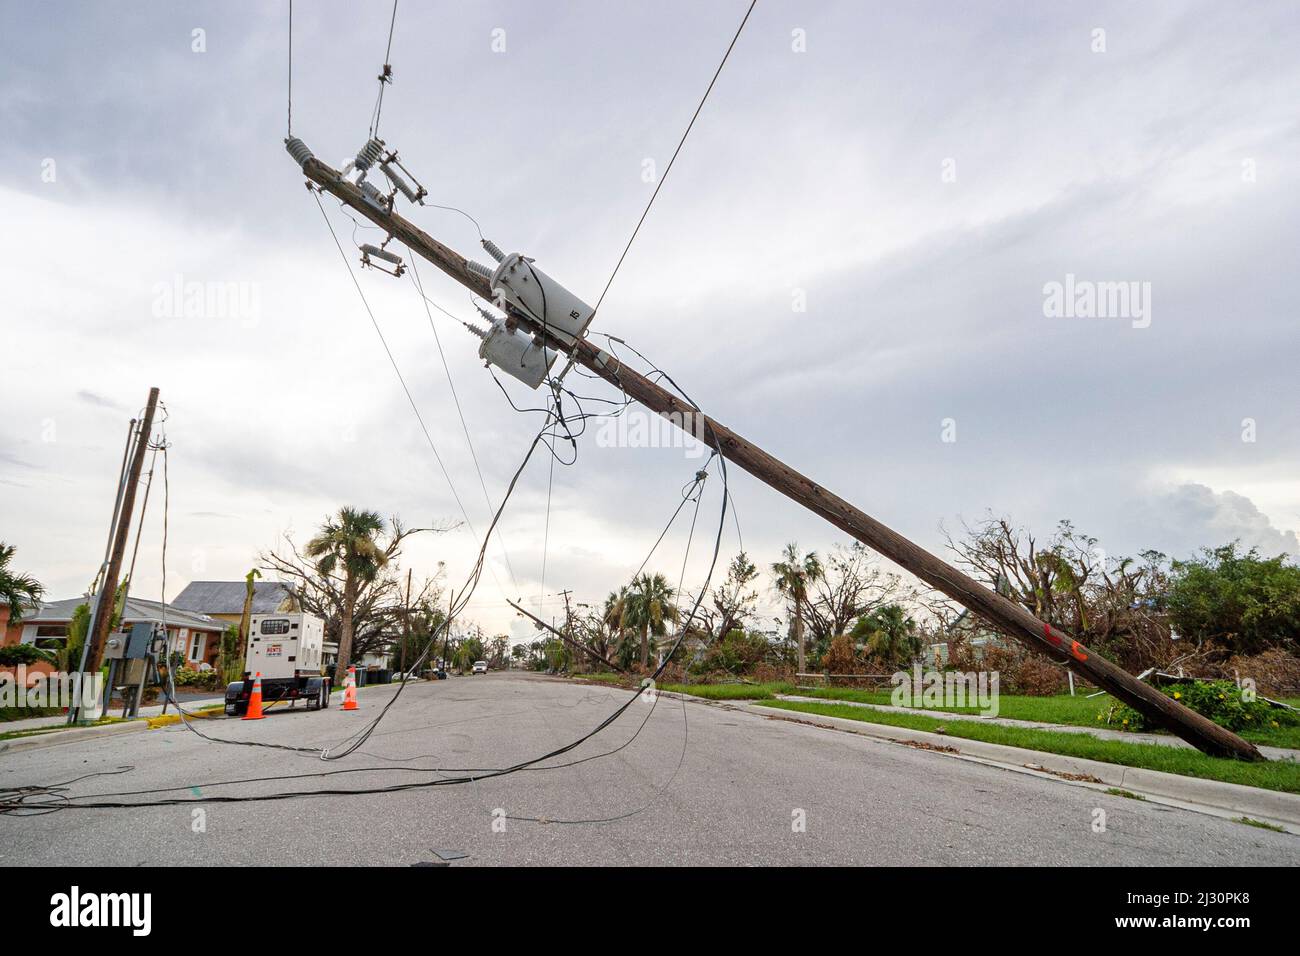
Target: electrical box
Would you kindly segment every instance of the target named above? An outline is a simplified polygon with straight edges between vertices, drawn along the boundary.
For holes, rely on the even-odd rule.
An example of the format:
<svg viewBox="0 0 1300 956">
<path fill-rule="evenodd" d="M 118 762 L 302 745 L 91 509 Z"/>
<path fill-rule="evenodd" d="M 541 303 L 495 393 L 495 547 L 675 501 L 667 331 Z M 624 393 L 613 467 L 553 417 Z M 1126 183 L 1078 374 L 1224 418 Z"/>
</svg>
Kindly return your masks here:
<svg viewBox="0 0 1300 956">
<path fill-rule="evenodd" d="M 571 342 L 582 336 L 593 316 L 592 308 L 534 265 L 532 260 L 513 252 L 501 260 L 492 274 L 490 282 L 493 289 L 499 291 L 503 299 L 540 323 L 551 333 L 565 342 Z"/>
<path fill-rule="evenodd" d="M 319 674 L 323 665 L 324 623 L 320 617 L 307 613 L 251 614 L 245 669 L 251 674 L 261 673 L 264 678 L 292 678 L 297 676 Z"/>
<path fill-rule="evenodd" d="M 496 319 L 485 335 L 478 351 L 481 358 L 535 389 L 541 385 L 556 357 L 554 352 L 535 343 L 532 336 L 520 329 L 511 330 L 503 319 Z"/>
<path fill-rule="evenodd" d="M 155 632 L 155 625 L 150 622 L 136 622 L 129 631 L 118 631 L 109 633 L 104 649 L 103 657 L 107 660 L 141 659 L 147 656 L 150 650 L 150 644 Z"/>
<path fill-rule="evenodd" d="M 109 632 L 103 650 L 103 660 L 117 660 L 125 658 L 129 636 L 128 632 Z"/>
</svg>

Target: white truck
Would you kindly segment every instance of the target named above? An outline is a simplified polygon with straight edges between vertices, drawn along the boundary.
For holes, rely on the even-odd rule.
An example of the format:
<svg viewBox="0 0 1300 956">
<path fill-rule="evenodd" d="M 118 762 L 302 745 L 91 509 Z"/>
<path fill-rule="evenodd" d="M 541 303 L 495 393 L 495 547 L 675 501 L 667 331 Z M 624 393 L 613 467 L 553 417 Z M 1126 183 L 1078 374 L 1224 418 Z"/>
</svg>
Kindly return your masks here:
<svg viewBox="0 0 1300 956">
<path fill-rule="evenodd" d="M 323 619 L 308 613 L 251 614 L 243 679 L 228 684 L 225 696 L 225 713 L 229 716 L 241 716 L 246 712 L 256 673 L 261 673 L 263 705 L 268 706 L 279 701 L 306 700 L 308 710 L 328 708 L 331 681 L 324 673 L 324 624 Z"/>
</svg>

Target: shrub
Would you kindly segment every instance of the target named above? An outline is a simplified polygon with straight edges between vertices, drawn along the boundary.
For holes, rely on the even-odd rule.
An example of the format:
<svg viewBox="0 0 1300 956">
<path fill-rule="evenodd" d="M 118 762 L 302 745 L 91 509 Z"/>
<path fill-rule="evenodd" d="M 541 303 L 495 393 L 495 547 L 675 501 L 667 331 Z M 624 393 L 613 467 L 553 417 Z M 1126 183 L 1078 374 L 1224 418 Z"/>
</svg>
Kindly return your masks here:
<svg viewBox="0 0 1300 956">
<path fill-rule="evenodd" d="M 1227 679 L 1239 677 L 1255 680 L 1258 693 L 1273 697 L 1291 697 L 1300 696 L 1300 659 L 1282 648 L 1275 648 L 1250 657 L 1234 656 L 1222 664 L 1209 666 L 1210 676 Z"/>
<path fill-rule="evenodd" d="M 32 644 L 18 644 L 0 647 L 0 665 L 16 666 L 20 664 L 29 665 L 37 663 L 55 663 L 55 658 L 53 654 Z"/>
<path fill-rule="evenodd" d="M 765 684 L 778 683 L 792 683 L 794 678 L 794 668 L 787 665 L 776 665 L 765 662 L 757 665 L 753 670 L 750 676 L 754 681 Z"/>
<path fill-rule="evenodd" d="M 186 686 L 206 690 L 214 690 L 221 686 L 221 675 L 215 670 L 200 671 L 183 666 L 175 671 L 174 679 L 177 687 Z"/>
<path fill-rule="evenodd" d="M 840 635 L 831 640 L 829 648 L 822 659 L 822 667 L 831 674 L 848 674 L 855 673 L 857 662 L 852 638 L 847 635 Z"/>
<path fill-rule="evenodd" d="M 963 636 L 955 635 L 948 642 L 948 669 L 964 672 L 977 671 L 998 671 L 1000 693 L 1031 696 L 1050 696 L 1063 692 L 1067 681 L 1064 669 L 1042 656 L 1006 638 L 1004 643 L 988 643 L 974 647 Z"/>
<path fill-rule="evenodd" d="M 1242 554 L 1235 543 L 1216 549 L 1205 549 L 1199 558 L 1173 563 L 1174 579 L 1168 601 L 1170 624 L 1186 639 L 1201 642 L 1213 642 L 1237 654 L 1254 655 L 1278 645 L 1296 653 L 1300 624 L 1300 566 L 1287 562 L 1285 554 L 1271 559 L 1262 558 L 1254 548 Z"/>
<path fill-rule="evenodd" d="M 28 719 L 36 717 L 53 716 L 64 712 L 64 708 L 54 707 L 11 707 L 9 708 L 0 708 L 0 723 Z"/>
<path fill-rule="evenodd" d="M 692 664 L 690 669 L 693 674 L 707 674 L 723 672 L 735 675 L 748 673 L 765 660 L 769 649 L 768 639 L 760 634 L 752 634 L 736 629 L 709 646 L 699 660 Z"/>
<path fill-rule="evenodd" d="M 1169 685 L 1159 688 L 1167 695 L 1229 730 L 1236 731 L 1267 727 L 1273 724 L 1292 726 L 1300 723 L 1300 716 L 1292 711 L 1275 708 L 1261 700 L 1246 700 L 1241 689 L 1229 680 L 1199 681 Z M 1130 732 L 1154 729 L 1155 725 L 1139 712 L 1123 704 L 1115 703 L 1100 715 L 1103 720 Z"/>
</svg>

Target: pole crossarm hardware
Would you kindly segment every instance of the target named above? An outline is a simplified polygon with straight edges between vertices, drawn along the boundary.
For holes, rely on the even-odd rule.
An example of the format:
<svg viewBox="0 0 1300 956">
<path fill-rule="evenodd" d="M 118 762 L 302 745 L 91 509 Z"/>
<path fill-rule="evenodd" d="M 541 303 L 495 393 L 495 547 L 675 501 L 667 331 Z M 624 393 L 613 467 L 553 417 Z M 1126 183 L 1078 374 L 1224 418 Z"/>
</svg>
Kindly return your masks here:
<svg viewBox="0 0 1300 956">
<path fill-rule="evenodd" d="M 539 618 L 515 602 L 507 599 L 507 603 L 520 614 L 532 620 L 537 626 L 550 632 L 567 644 L 598 660 L 618 672 L 626 674 L 626 670 L 594 650 L 573 639 L 566 633 Z"/>
<path fill-rule="evenodd" d="M 996 629 L 1063 664 L 1208 755 L 1254 761 L 1265 760 L 1255 746 L 1203 716 L 1187 708 L 1065 634 L 816 483 L 583 338 L 569 344 L 553 337 L 529 316 L 506 306 L 520 326 L 547 339 L 550 345 L 672 423 L 682 427 L 744 470 L 839 528 L 986 620 Z M 486 278 L 469 270 L 466 258 L 436 240 L 390 208 L 380 208 L 329 165 L 315 159 L 299 140 L 286 140 L 286 146 L 309 179 L 482 298 L 495 298 Z"/>
</svg>

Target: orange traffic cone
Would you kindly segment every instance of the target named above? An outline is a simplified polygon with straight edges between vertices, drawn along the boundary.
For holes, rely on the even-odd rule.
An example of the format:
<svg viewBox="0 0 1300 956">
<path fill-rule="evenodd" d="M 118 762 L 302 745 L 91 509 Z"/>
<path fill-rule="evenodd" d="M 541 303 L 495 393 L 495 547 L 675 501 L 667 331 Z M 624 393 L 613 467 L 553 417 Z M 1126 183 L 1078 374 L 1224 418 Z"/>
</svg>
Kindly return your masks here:
<svg viewBox="0 0 1300 956">
<path fill-rule="evenodd" d="M 247 720 L 265 719 L 262 707 L 263 695 L 260 671 L 255 676 L 254 683 L 245 715 L 242 719 Z"/>
<path fill-rule="evenodd" d="M 346 711 L 353 711 L 358 709 L 355 674 L 355 666 L 349 666 L 345 684 L 344 700 L 342 709 Z"/>
</svg>

